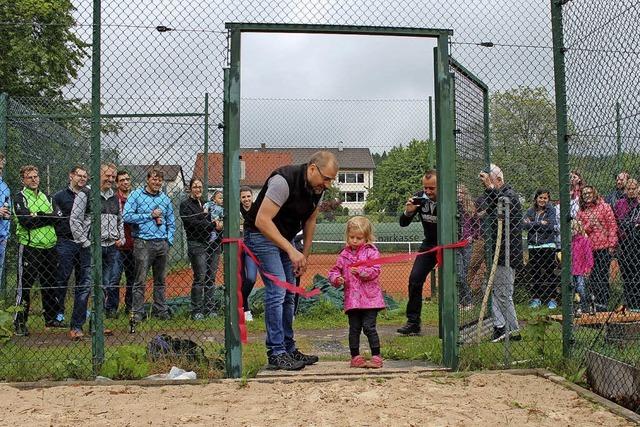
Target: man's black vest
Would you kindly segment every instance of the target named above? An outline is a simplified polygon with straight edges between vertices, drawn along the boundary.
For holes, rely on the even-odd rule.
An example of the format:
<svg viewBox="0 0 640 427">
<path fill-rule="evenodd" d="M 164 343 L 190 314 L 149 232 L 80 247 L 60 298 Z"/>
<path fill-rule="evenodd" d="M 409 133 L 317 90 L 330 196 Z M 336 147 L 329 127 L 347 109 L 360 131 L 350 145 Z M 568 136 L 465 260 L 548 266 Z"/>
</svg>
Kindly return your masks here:
<svg viewBox="0 0 640 427">
<path fill-rule="evenodd" d="M 275 175 L 281 175 L 287 181 L 289 188 L 289 196 L 278 212 L 273 221 L 280 233 L 290 242 L 299 231 L 303 229 L 304 224 L 314 212 L 323 194 L 315 194 L 308 184 L 306 176 L 307 170 L 307 164 L 285 166 L 277 169 L 268 177 L 257 198 L 245 216 L 244 228 L 249 230 L 258 231 L 255 225 L 257 213 L 265 196 L 269 179 Z"/>
</svg>

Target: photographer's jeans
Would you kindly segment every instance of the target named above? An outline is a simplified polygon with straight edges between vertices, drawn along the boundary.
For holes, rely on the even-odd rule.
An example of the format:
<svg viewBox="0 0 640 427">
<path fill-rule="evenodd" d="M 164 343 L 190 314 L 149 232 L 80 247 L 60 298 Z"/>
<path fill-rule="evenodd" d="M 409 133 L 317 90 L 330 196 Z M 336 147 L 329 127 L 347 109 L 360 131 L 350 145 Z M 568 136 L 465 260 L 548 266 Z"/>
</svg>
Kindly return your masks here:
<svg viewBox="0 0 640 427">
<path fill-rule="evenodd" d="M 269 279 L 262 275 L 262 279 L 265 284 L 265 315 L 267 356 L 293 352 L 296 348 L 293 329 L 294 303 L 294 295 L 282 288 L 277 286 Z M 291 261 L 287 254 L 276 246 L 273 242 L 259 233 L 245 230 L 244 242 L 247 246 L 257 257 L 263 270 L 289 283 L 295 283 L 295 277 Z"/>
</svg>

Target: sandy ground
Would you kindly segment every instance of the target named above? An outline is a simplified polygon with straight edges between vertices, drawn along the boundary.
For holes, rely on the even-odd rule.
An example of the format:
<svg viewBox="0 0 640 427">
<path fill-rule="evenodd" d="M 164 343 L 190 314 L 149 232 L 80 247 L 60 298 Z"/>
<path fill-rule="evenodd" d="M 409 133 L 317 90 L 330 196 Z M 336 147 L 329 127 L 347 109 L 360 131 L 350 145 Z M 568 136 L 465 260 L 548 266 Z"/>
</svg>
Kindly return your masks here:
<svg viewBox="0 0 640 427">
<path fill-rule="evenodd" d="M 123 386 L 64 386 L 44 389 L 20 390 L 0 385 L 0 425 L 67 426 L 85 425 L 108 426 L 135 425 L 220 425 L 243 426 L 266 425 L 299 426 L 365 426 L 378 425 L 409 426 L 439 425 L 590 426 L 618 426 L 631 425 L 627 421 L 580 397 L 573 392 L 540 377 L 503 374 L 488 375 L 476 374 L 464 378 L 438 377 L 420 377 L 415 374 L 406 374 L 390 379 L 368 377 L 351 381 L 341 379 L 325 382 L 266 383 L 262 382 L 225 382 L 212 384 L 153 387 Z"/>
</svg>

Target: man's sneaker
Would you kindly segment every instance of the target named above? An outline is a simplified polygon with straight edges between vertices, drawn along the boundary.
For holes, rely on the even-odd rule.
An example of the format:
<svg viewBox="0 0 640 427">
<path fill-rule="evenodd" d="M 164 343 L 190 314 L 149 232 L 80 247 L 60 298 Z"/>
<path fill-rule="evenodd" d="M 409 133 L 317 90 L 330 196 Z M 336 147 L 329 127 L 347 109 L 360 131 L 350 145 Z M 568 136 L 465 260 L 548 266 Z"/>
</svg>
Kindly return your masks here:
<svg viewBox="0 0 640 427">
<path fill-rule="evenodd" d="M 65 317 L 63 313 L 58 313 L 55 320 L 60 321 L 58 322 L 64 323 L 65 319 Z"/>
<path fill-rule="evenodd" d="M 319 358 L 315 355 L 306 355 L 296 349 L 292 353 L 288 354 L 292 357 L 291 358 L 297 361 L 302 361 L 306 365 L 312 365 L 318 362 Z"/>
<path fill-rule="evenodd" d="M 509 340 L 512 341 L 521 341 L 522 339 L 522 337 L 519 331 L 514 331 L 509 334 Z"/>
<path fill-rule="evenodd" d="M 45 324 L 45 328 L 66 328 L 66 326 L 62 321 L 56 320 L 52 320 L 54 321 L 46 322 Z"/>
<path fill-rule="evenodd" d="M 504 327 L 499 328 L 494 326 L 492 338 L 492 342 L 499 342 L 505 339 L 505 331 Z"/>
<path fill-rule="evenodd" d="M 420 325 L 418 324 L 410 323 L 406 323 L 405 325 L 397 329 L 397 332 L 403 335 L 416 335 L 420 333 Z"/>
<path fill-rule="evenodd" d="M 557 309 L 558 306 L 556 301 L 554 300 L 556 299 L 551 299 L 548 303 L 548 309 L 551 310 Z"/>
<path fill-rule="evenodd" d="M 74 341 L 81 340 L 83 337 L 84 339 L 84 334 L 81 330 L 77 329 L 71 329 L 69 332 L 69 338 Z"/>
<path fill-rule="evenodd" d="M 27 327 L 26 324 L 22 323 L 16 323 L 15 326 L 15 335 L 18 336 L 29 336 L 29 332 Z"/>
<path fill-rule="evenodd" d="M 167 311 L 165 312 L 153 314 L 153 318 L 154 317 L 159 320 L 169 320 L 172 318 L 171 314 Z"/>
<path fill-rule="evenodd" d="M 364 368 L 368 365 L 365 359 L 362 355 L 357 355 L 353 357 L 352 358 L 350 362 L 350 367 L 355 368 Z"/>
<path fill-rule="evenodd" d="M 383 364 L 383 360 L 381 356 L 380 355 L 376 355 L 371 358 L 371 360 L 367 363 L 367 367 L 372 368 L 382 368 Z"/>
<path fill-rule="evenodd" d="M 537 298 L 533 298 L 529 305 L 529 308 L 534 309 L 536 309 L 540 307 L 541 305 L 541 300 Z"/>
<path fill-rule="evenodd" d="M 244 315 L 245 322 L 252 322 L 254 320 L 252 315 L 251 311 L 246 311 L 245 310 Z"/>
<path fill-rule="evenodd" d="M 273 355 L 268 357 L 268 364 L 267 369 L 278 370 L 299 370 L 303 369 L 307 365 L 302 361 L 295 360 L 287 353 L 281 353 L 283 354 Z"/>
</svg>

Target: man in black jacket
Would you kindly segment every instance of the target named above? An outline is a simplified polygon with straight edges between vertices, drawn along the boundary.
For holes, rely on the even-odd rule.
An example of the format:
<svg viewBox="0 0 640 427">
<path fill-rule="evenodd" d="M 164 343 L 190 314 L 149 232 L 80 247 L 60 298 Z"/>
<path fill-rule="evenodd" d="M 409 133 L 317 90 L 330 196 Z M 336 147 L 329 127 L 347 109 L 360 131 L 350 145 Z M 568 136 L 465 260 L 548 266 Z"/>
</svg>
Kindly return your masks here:
<svg viewBox="0 0 640 427">
<path fill-rule="evenodd" d="M 244 228 L 244 242 L 260 261 L 262 271 L 277 276 L 280 280 L 293 283 L 295 277 L 304 274 L 315 230 L 319 203 L 325 190 L 331 186 L 338 172 L 338 163 L 333 153 L 321 151 L 312 155 L 308 163 L 281 167 L 271 174 L 245 217 Z M 283 288 L 277 286 L 268 278 L 263 275 L 263 281 L 266 287 L 265 298 L 266 343 L 268 360 L 271 369 L 297 370 L 318 361 L 318 356 L 304 355 L 296 348 L 293 331 L 294 295 Z M 298 251 L 293 244 L 294 237 L 302 229 L 304 245 L 302 252 Z"/>
<path fill-rule="evenodd" d="M 423 190 L 417 192 L 407 200 L 404 211 L 400 217 L 399 222 L 401 227 L 407 227 L 417 215 L 422 224 L 424 232 L 424 238 L 420 247 L 419 251 L 425 251 L 437 245 L 437 213 L 436 209 L 437 191 L 437 172 L 429 169 L 422 178 Z M 420 332 L 423 287 L 427 276 L 432 271 L 436 264 L 435 252 L 418 256 L 415 260 L 409 277 L 408 292 L 409 298 L 406 309 L 407 323 L 396 331 L 404 335 L 414 335 Z"/>
</svg>

